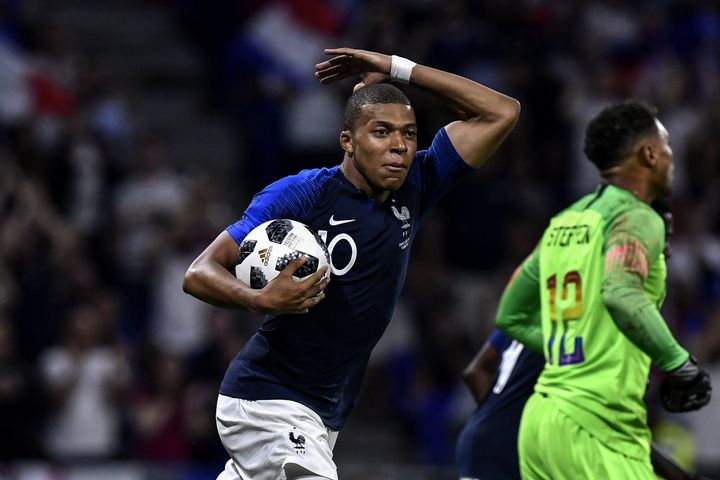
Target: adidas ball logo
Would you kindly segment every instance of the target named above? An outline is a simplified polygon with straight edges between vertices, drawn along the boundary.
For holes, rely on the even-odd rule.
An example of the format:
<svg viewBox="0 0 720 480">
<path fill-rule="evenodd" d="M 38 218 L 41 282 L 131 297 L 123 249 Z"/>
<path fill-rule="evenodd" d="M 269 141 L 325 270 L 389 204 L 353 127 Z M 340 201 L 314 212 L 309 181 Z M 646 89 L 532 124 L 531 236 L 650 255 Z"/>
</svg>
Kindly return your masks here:
<svg viewBox="0 0 720 480">
<path fill-rule="evenodd" d="M 263 265 L 267 266 L 268 264 L 272 249 L 271 245 L 270 247 L 259 250 L 259 252 L 258 253 L 263 264 Z"/>
</svg>

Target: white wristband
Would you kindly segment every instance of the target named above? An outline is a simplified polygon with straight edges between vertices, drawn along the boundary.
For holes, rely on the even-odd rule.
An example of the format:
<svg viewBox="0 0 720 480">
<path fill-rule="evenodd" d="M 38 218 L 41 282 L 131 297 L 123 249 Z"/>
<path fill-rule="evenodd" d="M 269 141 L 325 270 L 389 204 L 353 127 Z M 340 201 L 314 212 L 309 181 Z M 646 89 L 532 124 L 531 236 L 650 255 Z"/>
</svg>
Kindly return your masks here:
<svg viewBox="0 0 720 480">
<path fill-rule="evenodd" d="M 409 82 L 412 70 L 416 63 L 406 58 L 394 55 L 391 56 L 390 80 L 393 82 L 408 84 Z"/>
</svg>

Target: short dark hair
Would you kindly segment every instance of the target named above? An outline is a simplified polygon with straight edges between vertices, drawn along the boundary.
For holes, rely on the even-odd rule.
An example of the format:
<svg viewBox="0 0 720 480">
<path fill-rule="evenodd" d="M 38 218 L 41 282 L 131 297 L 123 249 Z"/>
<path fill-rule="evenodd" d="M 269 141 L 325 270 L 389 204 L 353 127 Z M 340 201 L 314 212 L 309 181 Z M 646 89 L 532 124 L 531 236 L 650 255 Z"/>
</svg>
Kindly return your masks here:
<svg viewBox="0 0 720 480">
<path fill-rule="evenodd" d="M 352 94 L 348 99 L 345 106 L 344 119 L 344 128 L 347 130 L 354 130 L 357 121 L 361 114 L 361 110 L 364 105 L 379 104 L 399 104 L 411 106 L 410 102 L 406 95 L 398 88 L 388 83 L 379 83 L 365 86 Z"/>
<path fill-rule="evenodd" d="M 631 100 L 607 106 L 589 122 L 585 132 L 584 151 L 589 160 L 593 162 L 600 171 L 619 165 L 627 154 L 627 150 L 635 141 L 644 136 L 658 131 L 656 121 L 657 109 L 637 100 Z"/>
</svg>

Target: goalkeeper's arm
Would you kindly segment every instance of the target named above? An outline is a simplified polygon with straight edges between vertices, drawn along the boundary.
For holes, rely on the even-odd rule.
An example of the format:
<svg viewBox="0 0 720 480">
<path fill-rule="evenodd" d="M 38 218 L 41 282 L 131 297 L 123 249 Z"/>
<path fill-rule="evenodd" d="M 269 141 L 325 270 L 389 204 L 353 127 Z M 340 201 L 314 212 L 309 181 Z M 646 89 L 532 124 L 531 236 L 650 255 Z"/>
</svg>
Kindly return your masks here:
<svg viewBox="0 0 720 480">
<path fill-rule="evenodd" d="M 618 217 L 609 227 L 605 249 L 605 268 L 602 287 L 602 297 L 606 307 L 617 326 L 634 344 L 649 356 L 654 364 L 664 372 L 668 372 L 682 365 L 689 358 L 689 353 L 680 346 L 669 330 L 656 305 L 651 302 L 644 290 L 644 283 L 649 273 L 650 264 L 661 254 L 664 247 L 664 232 L 661 218 L 651 211 L 635 210 Z"/>
<path fill-rule="evenodd" d="M 631 272 L 615 273 L 613 278 L 604 282 L 602 293 L 604 303 L 615 323 L 625 336 L 650 357 L 653 363 L 664 372 L 668 372 L 682 365 L 689 358 L 689 353 L 681 347 L 671 333 L 657 308 L 647 297 L 642 287 L 642 280 Z"/>
<path fill-rule="evenodd" d="M 647 354 L 655 365 L 667 374 L 660 387 L 660 399 L 665 409 L 672 412 L 681 412 L 699 409 L 710 401 L 712 388 L 709 375 L 701 368 L 685 349 L 680 346 L 669 330 L 656 305 L 651 302 L 644 291 L 644 283 L 649 273 L 649 267 L 659 256 L 664 246 L 662 225 L 658 216 L 648 211 L 634 211 L 625 214 L 611 224 L 606 246 L 605 269 L 602 290 L 603 301 L 617 326 L 635 345 Z"/>
<path fill-rule="evenodd" d="M 543 338 L 541 322 L 541 312 L 539 282 L 539 265 L 538 250 L 536 249 L 515 272 L 513 276 L 503 292 L 497 314 L 496 321 L 497 326 L 511 337 L 517 340 L 537 353 L 543 354 Z"/>
</svg>

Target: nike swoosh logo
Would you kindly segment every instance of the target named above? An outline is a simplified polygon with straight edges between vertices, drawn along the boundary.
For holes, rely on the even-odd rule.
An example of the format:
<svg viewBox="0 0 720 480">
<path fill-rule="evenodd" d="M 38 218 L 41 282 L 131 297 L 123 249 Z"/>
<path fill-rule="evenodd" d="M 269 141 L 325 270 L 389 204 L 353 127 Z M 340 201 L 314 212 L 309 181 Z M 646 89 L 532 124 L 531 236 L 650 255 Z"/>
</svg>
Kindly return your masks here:
<svg viewBox="0 0 720 480">
<path fill-rule="evenodd" d="M 352 222 L 353 222 L 357 219 L 340 220 L 336 220 L 334 219 L 334 215 L 332 215 L 329 220 L 329 225 L 334 226 L 340 225 Z"/>
</svg>

